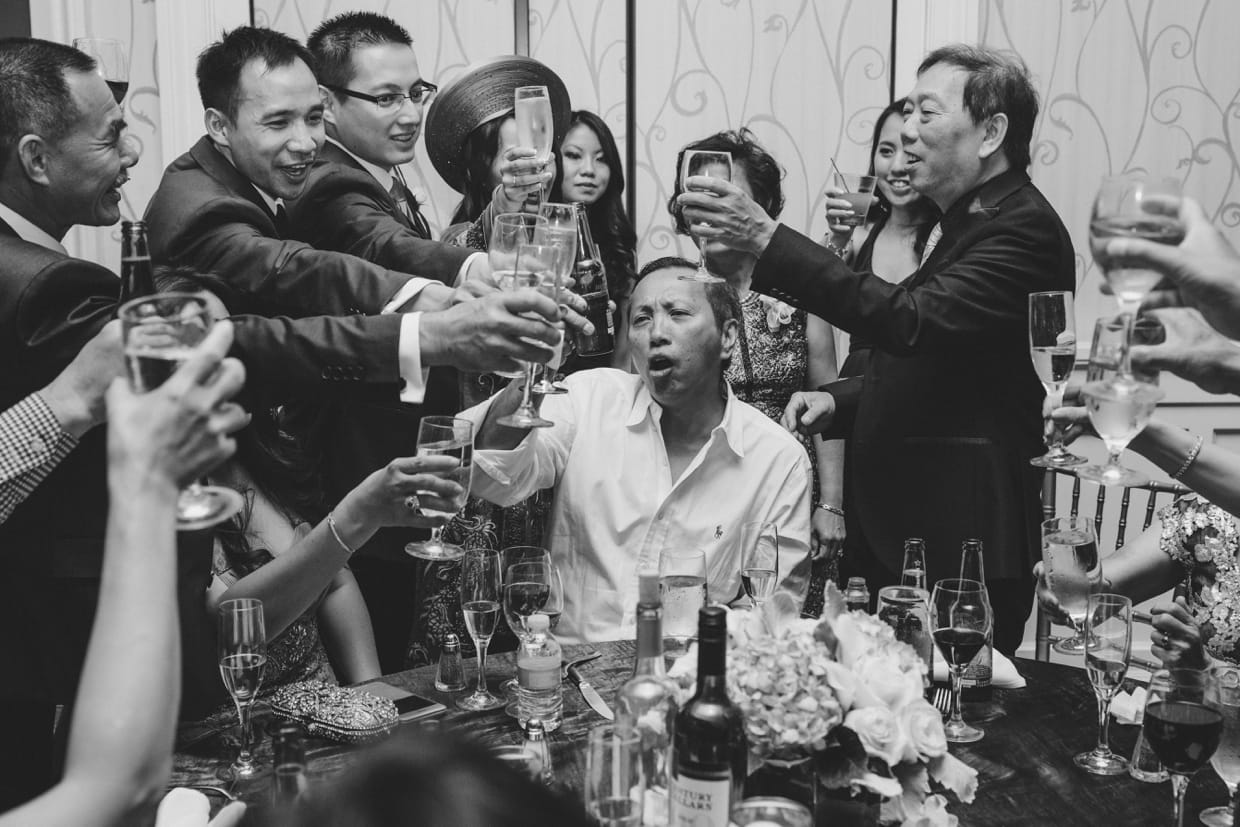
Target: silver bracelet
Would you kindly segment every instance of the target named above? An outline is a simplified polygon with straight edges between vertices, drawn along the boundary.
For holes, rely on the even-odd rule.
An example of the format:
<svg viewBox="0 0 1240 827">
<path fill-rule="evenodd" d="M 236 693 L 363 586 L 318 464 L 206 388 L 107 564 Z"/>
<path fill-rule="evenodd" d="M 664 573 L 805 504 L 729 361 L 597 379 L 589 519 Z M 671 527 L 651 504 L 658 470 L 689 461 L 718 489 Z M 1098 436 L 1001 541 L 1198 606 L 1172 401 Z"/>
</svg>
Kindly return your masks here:
<svg viewBox="0 0 1240 827">
<path fill-rule="evenodd" d="M 329 512 L 326 519 L 330 531 L 336 541 L 350 556 L 356 551 L 344 541 L 339 532 L 332 512 Z"/>
<path fill-rule="evenodd" d="M 825 503 L 821 503 L 817 506 L 819 508 L 833 514 L 837 515 L 842 518 L 845 517 L 845 513 L 842 508 Z"/>
<path fill-rule="evenodd" d="M 1189 469 L 1198 457 L 1204 443 L 1204 437 L 1198 434 L 1193 446 L 1189 451 L 1180 467 L 1170 476 L 1174 480 L 1179 480 Z"/>
</svg>

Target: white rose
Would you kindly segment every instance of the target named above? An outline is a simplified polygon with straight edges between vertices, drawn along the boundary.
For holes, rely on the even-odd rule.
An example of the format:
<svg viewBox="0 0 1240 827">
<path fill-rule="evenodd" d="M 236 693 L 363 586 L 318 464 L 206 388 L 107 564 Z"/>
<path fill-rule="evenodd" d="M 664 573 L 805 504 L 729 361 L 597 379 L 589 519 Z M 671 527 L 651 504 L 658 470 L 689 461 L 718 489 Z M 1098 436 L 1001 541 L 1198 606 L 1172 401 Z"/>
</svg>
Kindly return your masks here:
<svg viewBox="0 0 1240 827">
<path fill-rule="evenodd" d="M 901 712 L 906 706 L 923 697 L 924 687 L 923 680 L 919 671 L 904 671 L 901 667 L 898 659 L 880 654 L 862 656 L 853 668 L 858 678 L 859 684 L 869 690 L 870 699 L 864 692 L 858 692 L 858 704 L 866 700 L 875 700 L 894 712 Z"/>
<path fill-rule="evenodd" d="M 904 733 L 899 720 L 891 711 L 883 707 L 869 707 L 850 711 L 844 720 L 844 725 L 855 732 L 860 739 L 868 755 L 883 760 L 891 767 L 899 763 L 905 751 Z"/>
<path fill-rule="evenodd" d="M 846 613 L 838 616 L 831 623 L 831 628 L 837 639 L 835 654 L 838 662 L 847 668 L 853 669 L 858 660 L 873 649 L 874 641 L 863 629 L 858 621 L 850 614 Z"/>
<path fill-rule="evenodd" d="M 901 718 L 906 740 L 904 760 L 909 761 L 927 760 L 943 755 L 947 750 L 947 744 L 943 728 L 941 715 L 934 706 L 923 700 L 911 704 L 904 709 Z"/>
</svg>

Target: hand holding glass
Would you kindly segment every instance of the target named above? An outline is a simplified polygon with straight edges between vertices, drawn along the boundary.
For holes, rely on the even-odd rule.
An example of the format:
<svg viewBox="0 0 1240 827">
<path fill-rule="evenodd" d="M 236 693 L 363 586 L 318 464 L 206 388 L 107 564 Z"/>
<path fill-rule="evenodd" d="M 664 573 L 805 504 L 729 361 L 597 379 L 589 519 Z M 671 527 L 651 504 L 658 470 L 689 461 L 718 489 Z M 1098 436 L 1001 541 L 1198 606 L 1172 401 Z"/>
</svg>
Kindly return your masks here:
<svg viewBox="0 0 1240 827">
<path fill-rule="evenodd" d="M 549 162 L 554 140 L 554 124 L 551 104 L 547 86 L 525 86 L 514 89 L 514 115 L 518 145 L 533 149 L 536 153 L 535 160 L 544 165 Z M 540 188 L 527 197 L 527 203 L 538 204 L 543 197 L 543 189 Z"/>
<path fill-rule="evenodd" d="M 1090 226 L 1090 243 L 1096 260 L 1105 260 L 1104 274 L 1123 314 L 1135 315 L 1145 297 L 1161 280 L 1161 273 L 1150 269 L 1125 267 L 1123 261 L 1106 260 L 1101 251 L 1111 238 L 1136 238 L 1177 246 L 1184 238 L 1185 228 L 1177 215 L 1182 196 L 1180 182 L 1172 177 L 1122 175 L 1103 178 L 1094 202 Z"/>
<path fill-rule="evenodd" d="M 532 288 L 558 302 L 565 261 L 571 261 L 565 247 L 540 244 L 521 244 L 519 248 L 514 270 L 511 275 L 505 275 L 500 281 L 501 290 L 512 291 Z M 533 405 L 535 363 L 528 361 L 525 365 L 525 382 L 522 389 L 522 397 L 518 409 L 498 419 L 498 424 L 512 428 L 531 428 L 552 427 L 555 423 L 541 417 Z"/>
<path fill-rule="evenodd" d="M 1087 517 L 1054 517 L 1041 524 L 1043 573 L 1047 586 L 1063 611 L 1068 616 L 1074 635 L 1056 643 L 1055 650 L 1065 654 L 1081 654 L 1086 648 L 1083 633 L 1090 594 L 1097 591 L 1102 581 L 1102 570 L 1093 523 Z"/>
<path fill-rule="evenodd" d="M 684 153 L 681 170 L 681 189 L 689 192 L 688 178 L 694 176 L 704 176 L 728 181 L 732 181 L 732 159 L 730 153 L 696 150 L 689 150 Z M 680 279 L 712 283 L 716 283 L 726 281 L 708 272 L 705 265 L 704 256 L 700 256 L 699 269 L 692 275 L 681 275 Z M 700 251 L 706 242 L 694 239 Z"/>
<path fill-rule="evenodd" d="M 457 514 L 464 506 L 469 494 L 472 476 L 473 424 L 469 420 L 439 416 L 427 416 L 420 421 L 417 443 L 417 456 L 450 456 L 458 461 L 458 466 L 437 475 L 457 483 L 463 490 L 454 502 L 455 510 L 441 512 L 423 508 L 423 513 L 429 516 L 449 519 Z M 405 547 L 405 551 L 412 556 L 427 560 L 446 561 L 459 559 L 464 553 L 463 547 L 443 540 L 443 526 L 435 526 L 428 539 L 409 543 Z"/>
<path fill-rule="evenodd" d="M 1054 291 L 1029 294 L 1029 334 L 1032 359 L 1035 371 L 1047 394 L 1048 408 L 1053 409 L 1061 406 L 1065 387 L 1074 367 L 1076 358 L 1076 340 L 1073 295 L 1066 291 Z M 1065 449 L 1061 432 L 1047 413 L 1044 422 L 1044 434 L 1049 449 L 1047 453 L 1030 461 L 1034 466 L 1047 468 L 1068 467 L 1085 463 L 1085 458 L 1072 454 Z"/>
</svg>

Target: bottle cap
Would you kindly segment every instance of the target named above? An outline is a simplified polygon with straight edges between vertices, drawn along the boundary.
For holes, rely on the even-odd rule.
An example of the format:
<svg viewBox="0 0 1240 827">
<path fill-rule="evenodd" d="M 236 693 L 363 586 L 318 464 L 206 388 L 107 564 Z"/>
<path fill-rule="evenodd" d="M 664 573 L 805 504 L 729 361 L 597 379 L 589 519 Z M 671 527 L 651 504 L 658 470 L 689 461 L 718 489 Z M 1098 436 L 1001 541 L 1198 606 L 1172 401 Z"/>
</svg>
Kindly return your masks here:
<svg viewBox="0 0 1240 827">
<path fill-rule="evenodd" d="M 539 612 L 529 616 L 526 620 L 526 624 L 530 632 L 535 633 L 541 633 L 545 632 L 549 629 L 550 619 L 548 615 Z"/>
<path fill-rule="evenodd" d="M 531 718 L 526 721 L 525 727 L 526 739 L 533 741 L 540 740 L 545 737 L 545 728 L 541 718 Z"/>
<path fill-rule="evenodd" d="M 442 649 L 445 651 L 454 651 L 460 649 L 460 641 L 457 635 L 452 632 L 448 632 L 443 640 Z"/>
<path fill-rule="evenodd" d="M 847 584 L 847 589 L 863 589 L 868 588 L 864 577 L 850 577 Z"/>
</svg>

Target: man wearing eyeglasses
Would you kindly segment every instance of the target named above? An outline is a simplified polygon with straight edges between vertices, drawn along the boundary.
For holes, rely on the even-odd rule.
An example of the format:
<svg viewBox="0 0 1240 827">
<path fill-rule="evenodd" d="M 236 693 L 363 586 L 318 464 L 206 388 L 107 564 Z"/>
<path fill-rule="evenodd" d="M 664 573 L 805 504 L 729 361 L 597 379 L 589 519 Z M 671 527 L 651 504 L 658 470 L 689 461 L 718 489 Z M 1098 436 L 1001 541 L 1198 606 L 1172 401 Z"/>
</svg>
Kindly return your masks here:
<svg viewBox="0 0 1240 827">
<path fill-rule="evenodd" d="M 390 18 L 370 12 L 347 12 L 323 22 L 307 41 L 324 94 L 324 117 L 327 139 L 301 196 L 289 205 L 291 235 L 321 248 L 348 252 L 386 267 L 433 276 L 449 284 L 460 279 L 490 275 L 485 255 L 430 241 L 431 232 L 404 180 L 400 166 L 413 160 L 425 110 L 438 88 L 422 77 L 408 31 Z"/>
</svg>

